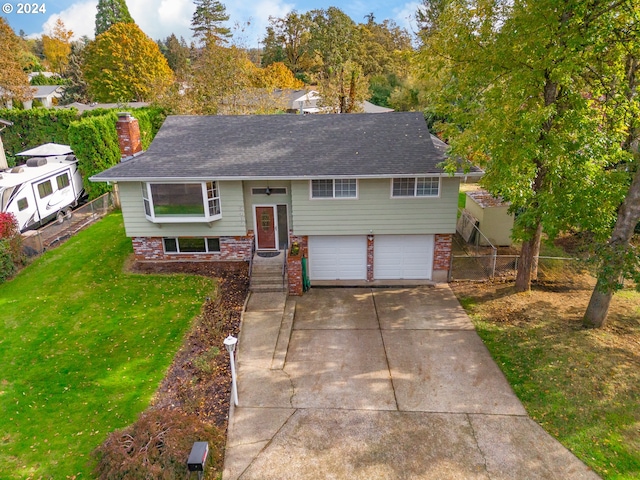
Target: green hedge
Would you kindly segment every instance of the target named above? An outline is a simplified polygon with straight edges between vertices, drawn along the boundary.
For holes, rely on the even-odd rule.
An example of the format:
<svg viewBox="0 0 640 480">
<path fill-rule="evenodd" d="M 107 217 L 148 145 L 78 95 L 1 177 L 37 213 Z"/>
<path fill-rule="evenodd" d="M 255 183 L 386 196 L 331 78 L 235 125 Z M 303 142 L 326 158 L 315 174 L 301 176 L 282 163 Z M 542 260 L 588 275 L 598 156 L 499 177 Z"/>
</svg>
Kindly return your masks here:
<svg viewBox="0 0 640 480">
<path fill-rule="evenodd" d="M 85 189 L 91 200 L 111 190 L 111 186 L 104 183 L 94 183 L 89 181 L 90 177 L 103 171 L 117 164 L 120 160 L 120 153 L 115 125 L 117 118 L 117 114 L 113 112 L 107 115 L 83 118 L 70 124 L 69 135 L 70 144 L 79 162 L 79 168 L 83 178 Z"/>
<path fill-rule="evenodd" d="M 13 122 L 13 125 L 4 129 L 1 134 L 8 162 L 11 167 L 16 164 L 15 154 L 46 143 L 51 143 L 69 144 L 68 131 L 71 122 L 76 121 L 79 114 L 76 109 L 61 110 L 36 108 L 28 110 L 5 109 L 0 110 L 0 118 Z"/>
<path fill-rule="evenodd" d="M 76 109 L 37 109 L 27 110 L 0 110 L 0 117 L 15 124 L 1 132 L 9 166 L 16 165 L 16 153 L 50 142 L 70 145 L 79 160 L 79 165 L 86 190 L 91 200 L 112 189 L 106 183 L 93 183 L 89 181 L 90 177 L 118 163 L 120 159 L 120 154 L 115 126 L 117 119 L 117 113 L 124 109 L 101 109 L 88 111 L 80 115 Z M 128 109 L 139 122 L 143 149 L 147 149 L 167 116 L 163 109 L 155 107 L 146 107 L 138 109 Z"/>
</svg>

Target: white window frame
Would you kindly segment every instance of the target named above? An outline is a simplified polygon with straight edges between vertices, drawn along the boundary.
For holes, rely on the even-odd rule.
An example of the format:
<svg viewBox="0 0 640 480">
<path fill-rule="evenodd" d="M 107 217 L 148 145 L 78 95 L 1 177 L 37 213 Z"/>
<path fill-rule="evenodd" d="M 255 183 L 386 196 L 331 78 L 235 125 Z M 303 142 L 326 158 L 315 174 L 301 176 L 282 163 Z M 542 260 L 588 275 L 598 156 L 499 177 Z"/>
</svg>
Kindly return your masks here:
<svg viewBox="0 0 640 480">
<path fill-rule="evenodd" d="M 221 253 L 221 243 L 219 237 L 163 237 L 163 250 L 165 254 L 170 255 L 198 255 L 216 253 Z M 204 241 L 205 251 L 201 252 L 180 252 L 180 238 L 190 238 L 203 239 Z M 167 251 L 165 240 L 174 240 L 176 244 L 177 251 Z M 208 240 L 217 238 L 218 242 L 218 250 L 209 250 L 209 244 Z"/>
<path fill-rule="evenodd" d="M 442 186 L 441 185 L 441 177 L 435 176 L 421 176 L 419 177 L 400 177 L 392 178 L 390 184 L 390 194 L 391 198 L 396 199 L 421 198 L 439 198 Z M 418 180 L 422 179 L 431 179 L 429 180 L 438 179 L 438 192 L 436 195 L 432 195 L 418 194 Z M 394 182 L 397 180 L 409 180 L 409 179 L 413 180 L 413 194 L 407 195 L 394 195 Z"/>
<path fill-rule="evenodd" d="M 220 197 L 220 186 L 218 181 L 205 181 L 201 182 L 185 182 L 181 183 L 175 182 L 142 182 L 142 194 L 145 217 L 150 221 L 154 223 L 207 223 L 216 221 L 222 218 L 222 211 Z M 202 199 L 204 212 L 204 216 L 192 216 L 186 215 L 182 216 L 160 215 L 156 215 L 154 209 L 152 191 L 151 189 L 152 185 L 180 185 L 182 184 L 200 184 L 202 191 Z"/>
<path fill-rule="evenodd" d="M 310 199 L 315 200 L 351 200 L 358 199 L 359 195 L 359 184 L 358 179 L 348 178 L 324 178 L 320 179 L 313 179 L 309 181 L 309 195 Z M 332 181 L 332 196 L 320 197 L 313 195 L 313 181 Z M 336 196 L 336 181 L 355 181 L 355 196 Z"/>
</svg>

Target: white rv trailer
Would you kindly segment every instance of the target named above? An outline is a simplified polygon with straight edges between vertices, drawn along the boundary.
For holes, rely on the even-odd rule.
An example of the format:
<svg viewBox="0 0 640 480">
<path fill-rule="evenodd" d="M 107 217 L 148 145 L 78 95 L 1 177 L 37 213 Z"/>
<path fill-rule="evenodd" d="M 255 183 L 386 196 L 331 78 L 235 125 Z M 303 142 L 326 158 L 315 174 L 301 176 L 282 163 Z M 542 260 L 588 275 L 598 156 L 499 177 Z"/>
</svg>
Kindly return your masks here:
<svg viewBox="0 0 640 480">
<path fill-rule="evenodd" d="M 16 218 L 21 232 L 37 228 L 54 219 L 61 221 L 72 216 L 72 210 L 78 203 L 84 193 L 82 178 L 78 170 L 78 161 L 68 145 L 47 144 L 18 154 L 22 156 L 31 156 L 25 164 L 8 169 L 0 170 L 0 211 L 13 213 Z"/>
</svg>

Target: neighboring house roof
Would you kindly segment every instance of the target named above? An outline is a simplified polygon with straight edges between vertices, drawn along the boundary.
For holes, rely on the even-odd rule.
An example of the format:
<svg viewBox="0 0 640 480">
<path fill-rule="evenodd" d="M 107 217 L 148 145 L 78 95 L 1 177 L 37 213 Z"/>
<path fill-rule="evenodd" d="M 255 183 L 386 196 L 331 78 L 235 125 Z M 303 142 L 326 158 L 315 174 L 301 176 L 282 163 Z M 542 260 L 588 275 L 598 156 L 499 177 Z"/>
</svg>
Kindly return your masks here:
<svg viewBox="0 0 640 480">
<path fill-rule="evenodd" d="M 510 206 L 510 202 L 506 202 L 500 197 L 495 197 L 487 191 L 483 189 L 479 189 L 479 190 L 467 192 L 467 196 L 471 197 L 479 206 L 483 208 L 502 207 Z"/>
<path fill-rule="evenodd" d="M 117 109 L 140 108 L 145 107 L 150 105 L 146 102 L 139 102 L 117 103 L 99 103 L 85 104 L 77 102 L 72 103 L 67 105 L 59 105 L 54 108 L 60 109 L 71 108 L 75 108 L 81 112 L 98 109 Z"/>
<path fill-rule="evenodd" d="M 363 105 L 363 109 L 364 113 L 389 113 L 394 111 L 394 109 L 378 106 L 370 102 L 364 100 Z"/>
<path fill-rule="evenodd" d="M 97 181 L 134 181 L 220 179 L 275 179 L 344 177 L 355 178 L 396 177 L 444 174 L 438 165 L 446 156 L 435 148 L 423 116 L 419 113 L 408 112 L 383 115 L 371 114 L 219 116 L 178 116 L 168 117 L 149 148 L 145 153 L 117 165 L 93 177 Z"/>
<path fill-rule="evenodd" d="M 61 95 L 64 88 L 65 87 L 57 85 L 50 86 L 46 85 L 44 86 L 33 86 L 34 92 L 33 98 L 38 99 L 46 98 L 52 95 Z"/>
</svg>

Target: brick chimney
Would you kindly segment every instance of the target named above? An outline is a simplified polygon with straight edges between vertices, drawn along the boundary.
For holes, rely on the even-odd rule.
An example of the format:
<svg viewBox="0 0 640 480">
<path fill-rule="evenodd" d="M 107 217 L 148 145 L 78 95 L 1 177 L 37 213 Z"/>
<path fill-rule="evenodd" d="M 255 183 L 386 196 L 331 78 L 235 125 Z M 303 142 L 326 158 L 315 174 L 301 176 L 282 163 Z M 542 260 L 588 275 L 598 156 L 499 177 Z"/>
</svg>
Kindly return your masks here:
<svg viewBox="0 0 640 480">
<path fill-rule="evenodd" d="M 127 159 L 142 151 L 142 147 L 141 138 L 138 120 L 129 113 L 127 112 L 118 113 L 118 119 L 116 127 L 121 155 L 121 160 Z"/>
</svg>

